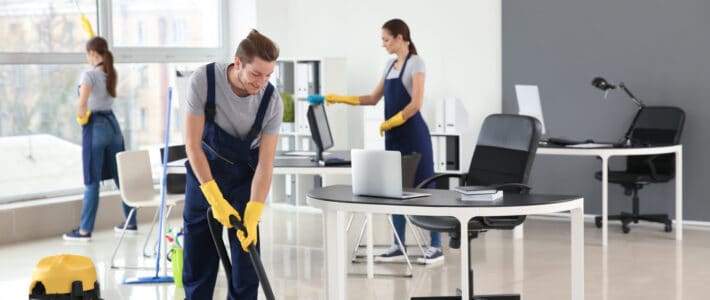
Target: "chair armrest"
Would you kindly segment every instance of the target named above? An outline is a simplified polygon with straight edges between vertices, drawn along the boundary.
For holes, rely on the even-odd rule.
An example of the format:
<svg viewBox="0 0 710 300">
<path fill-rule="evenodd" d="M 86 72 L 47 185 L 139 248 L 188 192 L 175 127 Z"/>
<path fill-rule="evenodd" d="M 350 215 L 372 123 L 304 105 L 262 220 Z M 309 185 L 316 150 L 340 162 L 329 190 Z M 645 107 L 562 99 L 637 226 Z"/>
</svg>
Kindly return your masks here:
<svg viewBox="0 0 710 300">
<path fill-rule="evenodd" d="M 418 185 L 414 188 L 420 189 L 423 188 L 428 185 L 432 182 L 439 179 L 444 178 L 450 178 L 455 177 L 461 179 L 465 179 L 466 174 L 439 174 L 428 178 L 423 181 Z"/>
<path fill-rule="evenodd" d="M 527 193 L 528 192 L 532 189 L 529 185 L 520 183 L 503 183 L 505 184 L 501 184 L 495 185 L 496 189 L 503 190 L 507 190 L 510 188 L 517 188 L 519 192 L 523 193 Z"/>
<path fill-rule="evenodd" d="M 651 176 L 652 179 L 657 180 L 658 179 L 657 175 L 658 176 L 657 170 L 654 162 L 653 161 L 660 155 L 653 155 L 644 160 L 644 161 L 649 168 L 649 169 L 651 172 L 650 176 Z"/>
</svg>

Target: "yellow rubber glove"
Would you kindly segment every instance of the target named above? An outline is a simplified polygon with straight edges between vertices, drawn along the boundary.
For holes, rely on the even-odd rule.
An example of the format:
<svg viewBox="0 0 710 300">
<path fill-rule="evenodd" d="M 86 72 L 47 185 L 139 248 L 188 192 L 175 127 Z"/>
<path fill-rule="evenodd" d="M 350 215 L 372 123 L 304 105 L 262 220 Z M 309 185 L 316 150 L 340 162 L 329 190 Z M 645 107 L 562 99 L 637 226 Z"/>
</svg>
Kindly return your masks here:
<svg viewBox="0 0 710 300">
<path fill-rule="evenodd" d="M 332 94 L 327 94 L 326 93 L 325 98 L 327 104 L 340 103 L 345 103 L 351 105 L 360 105 L 360 103 L 359 96 L 348 96 Z"/>
<path fill-rule="evenodd" d="M 81 23 L 84 30 L 87 34 L 89 38 L 93 38 L 95 35 L 91 24 L 87 17 L 83 14 L 81 14 Z"/>
<path fill-rule="evenodd" d="M 87 110 L 86 114 L 83 116 L 81 116 L 77 115 L 76 120 L 78 124 L 82 126 L 87 124 L 88 123 L 90 119 L 91 111 L 89 110 Z"/>
<path fill-rule="evenodd" d="M 384 132 L 396 127 L 400 126 L 405 123 L 406 120 L 405 120 L 402 112 L 401 111 L 389 119 L 385 121 L 382 122 L 380 126 L 380 135 L 383 136 Z"/>
<path fill-rule="evenodd" d="M 241 244 L 244 251 L 249 252 L 248 247 L 253 243 L 255 246 L 258 242 L 257 235 L 257 225 L 262 214 L 264 207 L 264 203 L 259 202 L 255 201 L 249 201 L 246 206 L 244 214 L 244 220 L 243 224 L 247 231 L 247 234 L 245 238 L 244 232 L 240 230 L 237 232 L 237 236 Z"/>
<path fill-rule="evenodd" d="M 229 204 L 223 196 L 215 180 L 211 180 L 199 186 L 203 194 L 212 208 L 212 212 L 215 219 L 217 220 L 223 225 L 228 228 L 233 227 L 229 219 L 229 215 L 234 215 L 239 220 L 241 220 L 239 213 Z"/>
</svg>

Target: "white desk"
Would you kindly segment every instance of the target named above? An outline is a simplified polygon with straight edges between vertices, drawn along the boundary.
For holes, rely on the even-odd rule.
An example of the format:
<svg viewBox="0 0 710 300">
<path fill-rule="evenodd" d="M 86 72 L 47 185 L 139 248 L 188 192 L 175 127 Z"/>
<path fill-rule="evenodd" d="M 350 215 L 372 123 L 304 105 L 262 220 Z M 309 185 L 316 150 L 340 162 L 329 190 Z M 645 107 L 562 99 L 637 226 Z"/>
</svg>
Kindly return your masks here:
<svg viewBox="0 0 710 300">
<path fill-rule="evenodd" d="M 349 165 L 343 166 L 319 166 L 317 162 L 312 161 L 310 157 L 298 156 L 294 156 L 278 155 L 281 153 L 278 153 L 274 160 L 274 166 L 273 175 L 351 175 L 351 168 Z M 186 172 L 185 165 L 186 159 L 180 159 L 168 163 L 168 173 L 180 173 L 184 174 Z M 332 151 L 333 153 L 338 154 L 345 155 L 346 151 Z M 349 157 L 349 152 L 347 152 L 347 157 Z"/>
<path fill-rule="evenodd" d="M 676 215 L 675 220 L 676 240 L 682 240 L 682 184 L 683 180 L 682 165 L 682 145 L 673 145 L 671 146 L 646 147 L 610 148 L 581 148 L 540 146 L 537 150 L 537 154 L 550 155 L 583 156 L 591 156 L 600 157 L 602 161 L 601 172 L 602 170 L 602 245 L 607 247 L 608 241 L 608 161 L 613 156 L 626 156 L 645 155 L 666 154 L 675 153 L 675 195 Z"/>
<path fill-rule="evenodd" d="M 458 219 L 461 224 L 468 224 L 469 219 L 476 216 L 500 216 L 523 215 L 570 211 L 571 215 L 571 300 L 584 300 L 584 228 L 583 199 L 576 196 L 506 194 L 502 201 L 488 202 L 461 202 L 457 192 L 446 190 L 423 190 L 407 189 L 405 190 L 431 193 L 432 196 L 407 200 L 391 199 L 373 197 L 353 196 L 351 186 L 337 185 L 314 190 L 308 193 L 307 199 L 311 205 L 323 209 L 326 253 L 326 299 L 346 299 L 346 256 L 345 212 L 406 214 L 407 215 L 452 216 Z M 462 299 L 470 299 L 468 287 L 469 278 L 468 263 L 469 242 L 462 242 L 460 247 L 461 259 L 461 283 Z M 461 226 L 461 238 L 468 237 L 467 226 Z"/>
</svg>

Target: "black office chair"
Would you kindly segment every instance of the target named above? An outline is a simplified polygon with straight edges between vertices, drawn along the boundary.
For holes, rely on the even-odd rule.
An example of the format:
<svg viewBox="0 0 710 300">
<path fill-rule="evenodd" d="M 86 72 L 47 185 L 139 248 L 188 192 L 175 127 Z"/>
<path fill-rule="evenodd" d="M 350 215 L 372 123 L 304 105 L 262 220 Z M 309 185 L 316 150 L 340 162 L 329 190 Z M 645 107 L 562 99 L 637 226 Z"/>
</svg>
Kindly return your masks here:
<svg viewBox="0 0 710 300">
<path fill-rule="evenodd" d="M 462 178 L 464 185 L 486 185 L 495 186 L 507 193 L 526 193 L 531 189 L 526 185 L 535 156 L 541 133 L 541 126 L 538 120 L 529 116 L 500 114 L 495 114 L 489 116 L 484 120 L 470 165 L 468 173 Z M 453 217 L 409 216 L 412 223 L 425 229 L 449 233 L 451 237 L 449 246 L 457 249 L 460 245 L 460 225 L 457 219 Z M 468 224 L 468 242 L 477 237 L 478 233 L 490 229 L 499 229 L 510 230 L 519 225 L 525 220 L 525 216 L 510 216 L 508 217 L 480 217 L 472 218 Z M 520 300 L 520 296 L 511 294 L 505 295 L 487 295 L 475 296 L 473 292 L 473 271 L 471 267 L 471 254 L 469 251 L 469 264 L 470 280 L 468 288 L 472 299 Z M 444 177 L 453 177 L 459 175 L 451 174 L 441 174 L 428 179 L 421 183 L 419 187 L 426 186 L 429 182 Z M 459 295 L 449 297 L 414 297 L 413 300 L 438 299 L 460 299 Z"/>
<path fill-rule="evenodd" d="M 186 174 L 181 174 L 167 173 L 166 176 L 166 192 L 169 194 L 185 194 Z M 186 150 L 184 145 L 174 145 L 168 147 L 168 162 L 174 161 L 182 159 L 187 158 Z M 160 154 L 161 164 L 164 156 L 164 147 L 160 147 Z"/>
<path fill-rule="evenodd" d="M 415 187 L 416 172 L 418 168 L 421 158 L 421 153 L 413 153 L 408 155 L 402 155 L 402 182 L 403 188 L 411 188 Z"/>
<path fill-rule="evenodd" d="M 675 154 L 662 154 L 660 155 L 628 156 L 626 162 L 626 169 L 621 171 L 608 171 L 608 181 L 623 186 L 626 194 L 632 196 L 632 213 L 622 212 L 618 215 L 608 216 L 608 220 L 620 220 L 622 224 L 622 231 L 627 234 L 630 230 L 629 223 L 636 223 L 640 220 L 665 224 L 665 232 L 672 232 L 672 221 L 667 214 L 640 214 L 638 191 L 647 184 L 668 182 L 675 177 Z M 645 106 L 638 111 L 629 130 L 632 146 L 658 146 L 679 144 L 685 118 L 685 114 L 683 110 L 677 107 L 661 106 Z M 601 216 L 595 216 L 595 224 L 598 228 L 602 228 Z M 602 180 L 602 175 L 600 170 L 595 173 L 595 179 Z"/>
</svg>

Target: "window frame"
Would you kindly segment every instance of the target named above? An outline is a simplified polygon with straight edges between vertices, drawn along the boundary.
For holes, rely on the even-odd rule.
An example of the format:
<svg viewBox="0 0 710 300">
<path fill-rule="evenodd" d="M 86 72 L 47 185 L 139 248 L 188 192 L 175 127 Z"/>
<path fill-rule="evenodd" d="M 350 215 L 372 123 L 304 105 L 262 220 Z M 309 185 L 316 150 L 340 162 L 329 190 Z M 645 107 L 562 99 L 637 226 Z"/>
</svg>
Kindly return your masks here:
<svg viewBox="0 0 710 300">
<path fill-rule="evenodd" d="M 141 63 L 190 63 L 216 61 L 232 56 L 229 45 L 230 23 L 229 19 L 230 7 L 230 0 L 217 0 L 216 4 L 218 12 L 217 30 L 219 30 L 217 47 L 174 47 L 170 46 L 160 47 L 114 47 L 112 21 L 112 14 L 113 0 L 96 0 L 96 24 L 94 24 L 97 35 L 104 37 L 108 42 L 110 48 L 114 55 L 116 63 L 126 64 Z M 0 51 L 0 65 L 51 65 L 74 64 L 87 64 L 86 55 L 82 52 L 22 52 Z M 77 195 L 83 193 L 83 188 L 76 188 L 69 187 L 35 193 L 21 194 L 0 198 L 0 204 L 58 197 Z M 102 185 L 102 192 L 108 186 Z"/>
<path fill-rule="evenodd" d="M 227 44 L 229 40 L 229 0 L 217 0 L 217 6 L 219 19 L 217 23 L 219 32 L 218 37 L 218 46 L 213 48 L 193 47 L 113 47 L 112 8 L 113 0 L 96 0 L 96 26 L 97 34 L 106 38 L 117 62 L 124 63 L 174 63 L 208 61 L 213 61 L 230 56 Z M 47 53 L 21 52 L 0 52 L 0 64 L 69 64 L 86 63 L 85 53 L 70 52 L 66 53 L 52 52 Z"/>
</svg>

